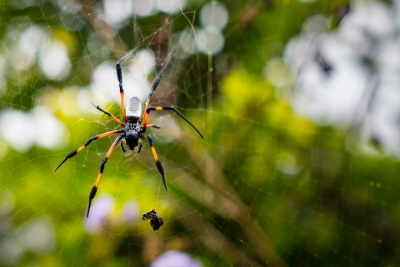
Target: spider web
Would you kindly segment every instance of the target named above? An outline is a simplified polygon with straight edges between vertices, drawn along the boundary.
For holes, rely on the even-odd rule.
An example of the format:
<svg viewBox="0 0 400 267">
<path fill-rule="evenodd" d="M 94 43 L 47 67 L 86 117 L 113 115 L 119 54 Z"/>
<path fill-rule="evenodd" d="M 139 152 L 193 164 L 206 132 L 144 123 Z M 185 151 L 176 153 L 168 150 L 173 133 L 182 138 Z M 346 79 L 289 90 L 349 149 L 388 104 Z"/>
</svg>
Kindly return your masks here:
<svg viewBox="0 0 400 267">
<path fill-rule="evenodd" d="M 396 29 L 399 4 L 370 1 L 366 4 L 351 2 L 350 7 L 342 1 L 255 1 L 251 2 L 106 0 L 102 1 L 11 1 L 0 6 L 0 153 L 0 266 L 80 266 L 84 265 L 127 266 L 357 266 L 398 266 L 398 199 L 398 123 L 397 94 L 389 90 L 398 82 L 390 75 L 396 71 L 396 53 L 397 35 L 387 28 Z M 118 145 L 108 160 L 88 219 L 86 215 L 89 194 L 103 158 L 116 136 L 96 140 L 54 172 L 54 168 L 71 151 L 85 143 L 91 136 L 120 128 L 118 124 L 92 106 L 90 100 L 122 120 L 115 63 L 129 51 L 133 52 L 122 65 L 126 103 L 133 95 L 145 100 L 154 80 L 168 57 L 172 59 L 152 99 L 152 106 L 173 105 L 203 133 L 204 139 L 175 114 L 164 111 L 151 113 L 149 123 L 161 125 L 161 129 L 148 129 L 165 170 L 168 192 L 164 187 L 146 139 L 141 153 L 124 153 Z M 358 54 L 350 53 L 343 39 L 354 45 L 347 31 L 356 28 L 367 32 L 367 47 L 357 46 Z M 153 231 L 148 221 L 143 221 L 140 216 L 153 208 L 160 214 L 164 222 L 159 231 Z M 349 71 L 355 79 L 344 85 L 339 82 L 343 69 Z M 359 58 L 359 68 L 346 69 L 346 59 Z"/>
</svg>

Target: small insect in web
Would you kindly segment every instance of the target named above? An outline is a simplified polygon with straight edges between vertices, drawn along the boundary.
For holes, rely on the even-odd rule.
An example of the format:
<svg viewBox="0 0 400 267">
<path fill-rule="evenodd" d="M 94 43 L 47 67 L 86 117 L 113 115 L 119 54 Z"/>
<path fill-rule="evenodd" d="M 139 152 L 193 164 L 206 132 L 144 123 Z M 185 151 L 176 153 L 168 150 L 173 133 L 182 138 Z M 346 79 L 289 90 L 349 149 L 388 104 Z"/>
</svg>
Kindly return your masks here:
<svg viewBox="0 0 400 267">
<path fill-rule="evenodd" d="M 89 201 L 87 213 L 88 218 L 92 200 L 96 194 L 98 187 L 101 178 L 106 164 L 113 151 L 120 141 L 124 139 L 129 150 L 134 150 L 138 153 L 140 153 L 142 148 L 142 143 L 141 139 L 148 139 L 151 151 L 158 171 L 161 175 L 165 189 L 168 190 L 164 175 L 164 169 L 158 158 L 153 142 L 152 136 L 145 131 L 149 128 L 155 128 L 159 130 L 160 126 L 153 124 L 147 124 L 150 112 L 153 111 L 163 111 L 161 110 L 173 111 L 193 127 L 202 138 L 203 137 L 199 130 L 181 113 L 174 106 L 149 106 L 151 98 L 159 83 L 170 61 L 171 57 L 169 57 L 152 85 L 150 92 L 145 103 L 144 113 L 142 115 L 142 103 L 138 97 L 132 97 L 127 104 L 126 109 L 126 115 L 124 108 L 124 92 L 122 80 L 122 74 L 121 65 L 126 58 L 131 54 L 131 52 L 126 55 L 117 61 L 116 68 L 118 83 L 119 81 L 121 113 L 125 123 L 121 122 L 117 117 L 91 102 L 93 106 L 108 116 L 123 128 L 96 135 L 88 139 L 87 142 L 78 148 L 70 152 L 55 169 L 55 171 L 67 160 L 73 157 L 89 145 L 95 140 L 112 135 L 119 134 L 119 135 L 112 144 L 102 161 L 100 166 L 100 170 L 94 185 L 91 190 L 89 196 Z M 125 153 L 126 151 L 122 141 L 120 146 Z"/>
<path fill-rule="evenodd" d="M 143 220 L 150 220 L 150 224 L 152 228 L 154 231 L 159 230 L 159 229 L 164 223 L 162 217 L 153 209 L 143 214 L 142 217 Z"/>
</svg>

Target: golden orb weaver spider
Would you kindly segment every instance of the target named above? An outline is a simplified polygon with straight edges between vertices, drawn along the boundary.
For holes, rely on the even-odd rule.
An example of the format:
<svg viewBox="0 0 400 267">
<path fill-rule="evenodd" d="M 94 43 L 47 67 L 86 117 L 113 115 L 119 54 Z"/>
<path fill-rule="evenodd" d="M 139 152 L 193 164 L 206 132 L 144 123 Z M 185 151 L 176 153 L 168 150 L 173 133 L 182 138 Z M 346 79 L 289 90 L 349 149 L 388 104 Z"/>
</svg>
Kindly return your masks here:
<svg viewBox="0 0 400 267">
<path fill-rule="evenodd" d="M 73 157 L 89 145 L 95 140 L 115 134 L 120 134 L 115 140 L 104 157 L 100 166 L 100 170 L 94 185 L 91 190 L 89 196 L 89 201 L 87 213 L 88 218 L 91 205 L 91 203 L 97 192 L 98 186 L 104 170 L 105 165 L 118 143 L 123 139 L 130 150 L 134 150 L 137 147 L 136 153 L 140 153 L 142 146 L 141 139 L 148 139 L 150 147 L 157 169 L 161 175 L 164 186 L 168 191 L 164 175 L 164 169 L 158 158 L 151 135 L 146 133 L 147 128 L 160 128 L 160 126 L 153 124 L 147 124 L 150 112 L 151 111 L 172 110 L 193 127 L 202 138 L 203 137 L 199 130 L 181 113 L 174 106 L 149 106 L 152 95 L 157 88 L 162 77 L 172 57 L 169 57 L 152 85 L 150 92 L 145 103 L 145 111 L 142 115 L 142 104 L 139 98 L 135 96 L 130 99 L 126 107 L 126 115 L 124 108 L 124 92 L 122 80 L 122 74 L 121 65 L 126 58 L 132 53 L 130 52 L 117 61 L 116 69 L 120 92 L 120 97 L 121 113 L 125 123 L 121 122 L 118 118 L 91 102 L 97 109 L 107 115 L 124 128 L 115 130 L 96 135 L 88 139 L 87 142 L 78 148 L 70 152 L 54 170 L 55 171 L 67 160 Z M 121 143 L 121 147 L 124 152 L 126 152 L 122 142 Z"/>
</svg>

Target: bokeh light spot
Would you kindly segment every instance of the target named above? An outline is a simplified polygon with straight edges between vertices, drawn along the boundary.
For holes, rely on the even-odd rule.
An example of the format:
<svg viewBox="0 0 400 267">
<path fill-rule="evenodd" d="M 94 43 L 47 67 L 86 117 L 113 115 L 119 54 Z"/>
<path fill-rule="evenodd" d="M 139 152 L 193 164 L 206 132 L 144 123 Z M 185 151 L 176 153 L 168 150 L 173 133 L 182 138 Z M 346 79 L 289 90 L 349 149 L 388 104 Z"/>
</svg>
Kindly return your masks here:
<svg viewBox="0 0 400 267">
<path fill-rule="evenodd" d="M 197 36 L 196 43 L 199 50 L 204 54 L 210 54 L 214 55 L 217 54 L 222 51 L 225 41 L 224 37 L 219 30 L 211 26 L 205 28 L 198 31 Z"/>
<path fill-rule="evenodd" d="M 224 29 L 227 23 L 229 18 L 229 14 L 227 9 L 226 8 L 223 4 L 216 2 L 209 3 L 211 2 L 209 2 L 203 6 L 200 12 L 200 22 L 203 27 L 213 26 L 221 30 Z"/>
<path fill-rule="evenodd" d="M 132 0 L 104 0 L 104 9 L 105 15 L 108 21 L 113 24 L 119 24 L 127 20 L 132 14 L 133 9 L 133 5 Z"/>
<path fill-rule="evenodd" d="M 61 80 L 65 79 L 70 73 L 71 67 L 70 60 L 65 45 L 59 41 L 55 41 L 40 55 L 39 60 L 40 66 L 45 75 L 50 79 L 54 79 Z"/>
<path fill-rule="evenodd" d="M 156 5 L 159 11 L 169 14 L 177 14 L 181 12 L 186 6 L 186 0 L 156 0 Z"/>
</svg>

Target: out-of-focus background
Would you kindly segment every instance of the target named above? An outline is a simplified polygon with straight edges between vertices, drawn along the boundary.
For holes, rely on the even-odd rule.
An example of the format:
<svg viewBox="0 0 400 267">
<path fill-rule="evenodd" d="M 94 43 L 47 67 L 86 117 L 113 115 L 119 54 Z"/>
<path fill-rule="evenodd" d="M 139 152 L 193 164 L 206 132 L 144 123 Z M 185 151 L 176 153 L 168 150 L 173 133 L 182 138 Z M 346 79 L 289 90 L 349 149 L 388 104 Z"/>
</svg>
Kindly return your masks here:
<svg viewBox="0 0 400 267">
<path fill-rule="evenodd" d="M 291 0 L 217 1 L 185 0 L 40 0 L 2 1 L 0 10 L 0 266 L 314 266 L 400 266 L 400 187 L 399 183 L 400 131 L 400 1 Z M 123 82 L 127 99 L 135 95 L 145 100 L 154 79 L 168 57 L 172 59 L 152 100 L 152 105 L 174 105 L 204 134 L 204 140 L 186 123 L 175 114 L 165 111 L 151 113 L 149 123 L 159 124 L 162 129 L 150 129 L 159 157 L 165 167 L 168 192 L 164 188 L 146 139 L 141 153 L 124 153 L 118 145 L 108 161 L 88 219 L 86 213 L 89 193 L 98 173 L 102 159 L 116 137 L 112 136 L 97 140 L 54 172 L 54 168 L 71 151 L 85 143 L 92 136 L 121 127 L 91 105 L 90 100 L 122 119 L 115 65 L 118 59 L 130 51 L 132 55 L 123 64 Z M 153 231 L 148 221 L 143 221 L 140 215 L 154 208 L 163 218 L 164 224 L 159 231 Z"/>
</svg>

